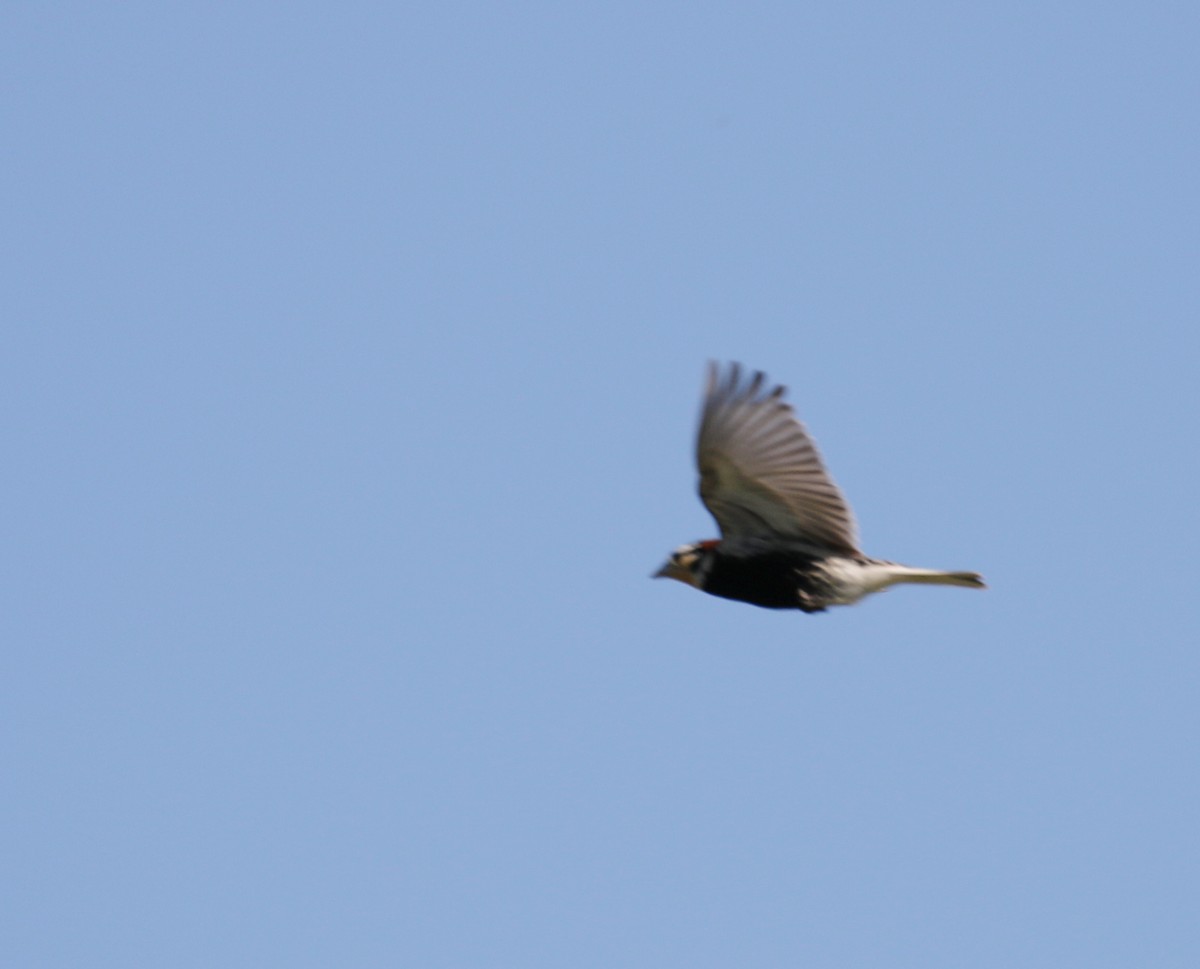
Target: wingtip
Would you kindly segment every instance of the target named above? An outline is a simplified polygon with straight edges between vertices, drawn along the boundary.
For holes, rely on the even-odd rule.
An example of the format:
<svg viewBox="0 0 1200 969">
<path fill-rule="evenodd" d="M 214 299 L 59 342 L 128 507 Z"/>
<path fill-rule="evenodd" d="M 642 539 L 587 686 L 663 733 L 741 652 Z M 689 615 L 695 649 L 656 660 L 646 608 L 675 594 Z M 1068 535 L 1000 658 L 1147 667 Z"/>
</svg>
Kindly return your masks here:
<svg viewBox="0 0 1200 969">
<path fill-rule="evenodd" d="M 709 358 L 706 369 L 706 393 L 729 399 L 740 399 L 753 400 L 759 398 L 766 400 L 780 400 L 787 392 L 787 387 L 783 384 L 772 386 L 770 378 L 766 372 L 761 370 L 748 370 L 738 361 L 720 361 Z M 764 394 L 764 387 L 769 388 Z"/>
</svg>

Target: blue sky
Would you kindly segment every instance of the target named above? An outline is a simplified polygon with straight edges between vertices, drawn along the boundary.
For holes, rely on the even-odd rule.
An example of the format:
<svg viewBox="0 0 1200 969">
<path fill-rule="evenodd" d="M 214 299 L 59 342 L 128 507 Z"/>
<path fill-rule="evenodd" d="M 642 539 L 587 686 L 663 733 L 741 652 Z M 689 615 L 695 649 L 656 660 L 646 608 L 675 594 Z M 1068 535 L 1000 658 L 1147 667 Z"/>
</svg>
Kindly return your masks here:
<svg viewBox="0 0 1200 969">
<path fill-rule="evenodd" d="M 1 961 L 10 966 L 819 967 L 1193 967 L 1200 960 L 1197 568 L 1198 246 L 1197 11 L 1191 4 L 535 4 L 10 4 L 2 15 L 4 528 Z M 981 570 L 990 590 L 904 589 L 819 616 L 762 611 L 647 578 L 674 545 L 714 534 L 695 493 L 691 446 L 705 360 L 738 359 L 785 383 L 857 512 L 868 552 L 916 564 Z"/>
</svg>

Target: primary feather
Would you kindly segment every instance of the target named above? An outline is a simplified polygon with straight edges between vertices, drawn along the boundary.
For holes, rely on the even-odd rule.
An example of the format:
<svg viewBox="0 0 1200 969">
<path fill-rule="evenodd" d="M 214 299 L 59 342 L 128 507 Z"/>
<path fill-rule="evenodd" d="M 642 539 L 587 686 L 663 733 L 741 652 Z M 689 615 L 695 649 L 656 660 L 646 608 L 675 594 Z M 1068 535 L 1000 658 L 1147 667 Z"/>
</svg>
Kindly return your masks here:
<svg viewBox="0 0 1200 969">
<path fill-rule="evenodd" d="M 741 369 L 735 362 L 723 374 L 714 362 L 709 367 L 703 411 L 697 441 L 697 461 L 700 474 L 699 492 L 703 501 L 715 518 L 728 548 L 787 538 L 820 551 L 859 556 L 855 524 L 849 505 L 827 471 L 812 439 L 783 398 L 787 388 L 779 385 L 767 390 L 765 374 L 756 371 L 749 380 L 743 380 Z"/>
</svg>

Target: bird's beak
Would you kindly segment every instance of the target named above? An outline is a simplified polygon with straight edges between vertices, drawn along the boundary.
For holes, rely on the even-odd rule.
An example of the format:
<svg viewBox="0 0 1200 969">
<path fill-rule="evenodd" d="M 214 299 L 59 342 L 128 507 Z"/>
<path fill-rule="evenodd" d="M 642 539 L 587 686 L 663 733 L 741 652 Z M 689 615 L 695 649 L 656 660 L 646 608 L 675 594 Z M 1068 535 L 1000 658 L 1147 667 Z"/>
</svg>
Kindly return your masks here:
<svg viewBox="0 0 1200 969">
<path fill-rule="evenodd" d="M 668 560 L 657 572 L 653 573 L 652 578 L 668 578 L 676 580 L 695 587 L 697 584 L 694 575 L 687 569 L 680 566 L 674 562 Z"/>
</svg>

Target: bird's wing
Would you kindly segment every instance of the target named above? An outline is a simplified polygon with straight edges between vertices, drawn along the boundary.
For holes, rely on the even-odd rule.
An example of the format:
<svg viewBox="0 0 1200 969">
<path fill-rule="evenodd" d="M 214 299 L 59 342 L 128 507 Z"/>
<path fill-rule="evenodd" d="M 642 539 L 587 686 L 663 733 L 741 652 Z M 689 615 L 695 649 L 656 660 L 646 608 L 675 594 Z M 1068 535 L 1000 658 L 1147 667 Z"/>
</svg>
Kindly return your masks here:
<svg viewBox="0 0 1200 969">
<path fill-rule="evenodd" d="M 829 475 L 811 438 L 783 398 L 787 388 L 780 385 L 766 391 L 766 375 L 756 371 L 748 381 L 743 381 L 740 366 L 734 362 L 723 374 L 717 364 L 710 363 L 697 444 L 700 497 L 714 516 L 726 541 L 793 539 L 836 553 L 858 554 L 855 521 L 846 500 Z"/>
</svg>

